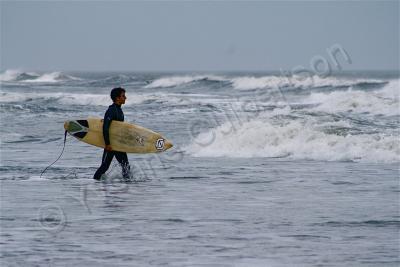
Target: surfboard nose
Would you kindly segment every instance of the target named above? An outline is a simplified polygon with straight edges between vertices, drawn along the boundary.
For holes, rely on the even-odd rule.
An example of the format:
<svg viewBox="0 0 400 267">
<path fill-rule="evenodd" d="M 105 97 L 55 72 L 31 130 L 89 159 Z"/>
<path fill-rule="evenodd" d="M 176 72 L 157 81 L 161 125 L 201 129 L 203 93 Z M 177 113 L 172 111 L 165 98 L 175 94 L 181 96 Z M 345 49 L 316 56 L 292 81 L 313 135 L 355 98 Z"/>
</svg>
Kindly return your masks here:
<svg viewBox="0 0 400 267">
<path fill-rule="evenodd" d="M 161 152 L 166 150 L 172 147 L 173 146 L 170 140 L 160 137 L 155 142 L 155 147 L 157 150 L 157 152 Z"/>
<path fill-rule="evenodd" d="M 173 147 L 173 145 L 171 141 L 167 140 L 165 140 L 164 146 L 165 150 L 167 150 Z"/>
</svg>

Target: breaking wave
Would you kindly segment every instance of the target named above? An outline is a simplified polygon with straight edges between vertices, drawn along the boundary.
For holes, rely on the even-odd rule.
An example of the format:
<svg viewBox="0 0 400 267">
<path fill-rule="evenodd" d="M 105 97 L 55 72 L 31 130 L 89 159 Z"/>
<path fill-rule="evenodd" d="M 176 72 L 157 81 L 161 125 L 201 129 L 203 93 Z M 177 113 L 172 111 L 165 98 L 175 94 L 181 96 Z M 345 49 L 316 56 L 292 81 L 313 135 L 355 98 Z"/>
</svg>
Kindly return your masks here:
<svg viewBox="0 0 400 267">
<path fill-rule="evenodd" d="M 4 73 L 0 74 L 0 81 L 7 82 L 24 80 L 28 80 L 38 78 L 40 75 L 36 73 L 32 72 L 24 72 L 16 70 L 6 70 Z"/>
<path fill-rule="evenodd" d="M 348 87 L 360 87 L 360 88 L 372 86 L 381 86 L 386 85 L 387 81 L 372 79 L 361 79 L 347 78 L 329 77 L 323 78 L 316 75 L 306 77 L 295 75 L 290 77 L 282 76 L 273 76 L 275 75 L 257 77 L 253 76 L 235 76 L 231 77 L 227 76 L 205 75 L 188 75 L 184 76 L 177 76 L 163 77 L 155 80 L 144 87 L 147 88 L 159 88 L 174 87 L 197 82 L 211 81 L 212 82 L 225 82 L 231 85 L 234 89 L 243 90 L 265 89 L 292 88 L 302 88 L 300 89 L 331 87 L 335 88 Z"/>
<path fill-rule="evenodd" d="M 335 91 L 327 93 L 312 93 L 309 97 L 305 99 L 305 102 L 309 104 L 318 104 L 313 110 L 326 112 L 330 113 L 343 112 L 366 113 L 377 115 L 380 114 L 390 116 L 400 115 L 400 105 L 399 92 L 400 94 L 399 80 L 393 80 L 388 83 L 381 90 L 369 91 L 354 90 L 350 89 L 346 91 Z"/>
<path fill-rule="evenodd" d="M 232 128 L 232 124 L 226 123 L 209 131 L 199 134 L 184 150 L 191 155 L 197 157 L 240 157 L 244 158 L 259 157 L 272 157 L 308 160 L 341 161 L 378 162 L 400 162 L 400 151 L 399 136 L 379 134 L 339 135 L 326 133 L 314 125 L 293 121 L 283 125 L 275 124 L 262 120 L 254 120 L 252 121 L 243 123 L 240 127 Z"/>
<path fill-rule="evenodd" d="M 38 83 L 55 83 L 65 81 L 77 80 L 81 80 L 81 78 L 76 77 L 59 72 L 52 72 L 48 73 L 40 74 L 33 72 L 24 72 L 17 70 L 6 70 L 4 73 L 0 74 L 0 81 L 5 82 L 15 82 Z"/>
</svg>

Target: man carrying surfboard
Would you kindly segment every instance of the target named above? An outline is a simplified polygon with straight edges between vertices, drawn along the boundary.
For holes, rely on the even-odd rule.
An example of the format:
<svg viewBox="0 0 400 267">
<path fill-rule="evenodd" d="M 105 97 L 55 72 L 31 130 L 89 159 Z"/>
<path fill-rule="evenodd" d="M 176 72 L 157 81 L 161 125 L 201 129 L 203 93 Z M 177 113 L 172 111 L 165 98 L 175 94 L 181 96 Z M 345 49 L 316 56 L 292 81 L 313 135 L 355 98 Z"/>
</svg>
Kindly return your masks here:
<svg viewBox="0 0 400 267">
<path fill-rule="evenodd" d="M 113 102 L 109 107 L 104 116 L 103 127 L 103 135 L 105 143 L 105 148 L 103 153 L 101 165 L 95 173 L 93 178 L 96 180 L 100 180 L 102 175 L 107 171 L 111 163 L 114 156 L 120 164 L 122 168 L 122 174 L 125 179 L 130 179 L 130 167 L 127 155 L 128 154 L 124 152 L 114 151 L 110 144 L 109 131 L 110 126 L 113 120 L 118 121 L 124 121 L 124 115 L 121 107 L 125 102 L 126 98 L 125 93 L 125 89 L 120 87 L 112 89 L 110 95 Z"/>
</svg>

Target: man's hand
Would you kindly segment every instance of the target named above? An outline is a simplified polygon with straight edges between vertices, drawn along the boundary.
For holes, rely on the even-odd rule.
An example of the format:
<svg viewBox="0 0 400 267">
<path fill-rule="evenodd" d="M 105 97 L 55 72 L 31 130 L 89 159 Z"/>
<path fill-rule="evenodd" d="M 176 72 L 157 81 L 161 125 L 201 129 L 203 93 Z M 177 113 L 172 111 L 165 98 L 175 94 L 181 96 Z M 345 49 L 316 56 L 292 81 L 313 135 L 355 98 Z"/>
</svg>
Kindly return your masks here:
<svg viewBox="0 0 400 267">
<path fill-rule="evenodd" d="M 112 151 L 112 149 L 111 145 L 106 145 L 105 148 L 106 151 Z"/>
</svg>

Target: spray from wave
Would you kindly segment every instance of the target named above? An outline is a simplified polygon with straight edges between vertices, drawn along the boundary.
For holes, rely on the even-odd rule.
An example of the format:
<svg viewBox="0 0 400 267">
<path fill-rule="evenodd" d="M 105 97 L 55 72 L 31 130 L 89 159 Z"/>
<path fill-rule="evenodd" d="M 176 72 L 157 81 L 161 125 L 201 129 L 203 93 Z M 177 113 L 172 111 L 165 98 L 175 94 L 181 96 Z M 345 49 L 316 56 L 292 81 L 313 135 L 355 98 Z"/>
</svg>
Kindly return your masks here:
<svg viewBox="0 0 400 267">
<path fill-rule="evenodd" d="M 0 81 L 6 82 L 17 81 L 25 80 L 34 79 L 40 76 L 39 74 L 32 72 L 24 72 L 17 70 L 6 70 L 4 73 L 0 74 Z"/>
</svg>

